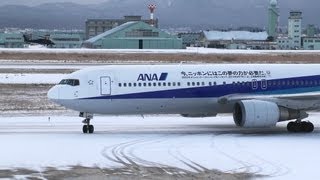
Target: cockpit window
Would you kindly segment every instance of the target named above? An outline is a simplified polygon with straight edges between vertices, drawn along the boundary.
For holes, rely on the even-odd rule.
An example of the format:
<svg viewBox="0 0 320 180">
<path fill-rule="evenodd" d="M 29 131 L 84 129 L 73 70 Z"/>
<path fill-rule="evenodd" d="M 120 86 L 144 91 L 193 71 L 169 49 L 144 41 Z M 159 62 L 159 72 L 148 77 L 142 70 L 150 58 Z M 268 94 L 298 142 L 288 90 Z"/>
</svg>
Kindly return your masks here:
<svg viewBox="0 0 320 180">
<path fill-rule="evenodd" d="M 61 80 L 59 84 L 62 85 L 78 86 L 80 85 L 80 81 L 77 79 L 65 79 Z"/>
</svg>

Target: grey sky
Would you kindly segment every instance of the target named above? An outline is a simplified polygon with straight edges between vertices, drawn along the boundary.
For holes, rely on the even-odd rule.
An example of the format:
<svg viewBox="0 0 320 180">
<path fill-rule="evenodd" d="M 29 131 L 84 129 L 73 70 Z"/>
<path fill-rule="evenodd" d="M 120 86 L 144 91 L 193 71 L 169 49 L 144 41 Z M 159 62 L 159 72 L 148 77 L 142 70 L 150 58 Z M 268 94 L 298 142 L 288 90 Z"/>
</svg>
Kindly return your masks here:
<svg viewBox="0 0 320 180">
<path fill-rule="evenodd" d="M 106 2 L 109 0 L 1 0 L 1 5 L 17 4 L 21 5 L 25 5 L 32 6 L 46 3 L 59 2 L 72 2 L 80 4 L 92 4 L 104 2 Z"/>
</svg>

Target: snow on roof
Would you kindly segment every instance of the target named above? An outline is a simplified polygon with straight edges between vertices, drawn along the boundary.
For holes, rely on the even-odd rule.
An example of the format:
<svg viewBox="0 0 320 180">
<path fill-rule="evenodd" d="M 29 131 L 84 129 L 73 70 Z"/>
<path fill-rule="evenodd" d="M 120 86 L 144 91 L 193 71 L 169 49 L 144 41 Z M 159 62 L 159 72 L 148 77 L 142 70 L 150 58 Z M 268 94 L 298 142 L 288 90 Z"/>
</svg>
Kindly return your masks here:
<svg viewBox="0 0 320 180">
<path fill-rule="evenodd" d="M 93 43 L 101 39 L 102 39 L 102 38 L 114 33 L 127 28 L 128 27 L 139 22 L 135 21 L 131 21 L 129 22 L 128 22 L 116 27 L 101 34 L 91 38 L 85 41 L 86 42 Z"/>
<path fill-rule="evenodd" d="M 230 31 L 226 32 L 220 31 L 203 31 L 205 38 L 210 41 L 219 40 L 266 40 L 268 36 L 267 32 L 258 32 L 240 31 Z"/>
</svg>

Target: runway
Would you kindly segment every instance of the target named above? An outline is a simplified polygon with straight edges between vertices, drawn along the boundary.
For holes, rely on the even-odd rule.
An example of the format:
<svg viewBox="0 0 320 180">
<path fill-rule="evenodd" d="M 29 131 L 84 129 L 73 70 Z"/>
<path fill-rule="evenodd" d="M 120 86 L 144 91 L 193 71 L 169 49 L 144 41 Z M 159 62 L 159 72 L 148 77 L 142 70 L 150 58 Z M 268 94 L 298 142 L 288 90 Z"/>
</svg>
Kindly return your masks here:
<svg viewBox="0 0 320 180">
<path fill-rule="evenodd" d="M 94 122 L 96 134 L 81 134 L 81 119 L 71 113 L 65 116 L 52 115 L 16 117 L 2 117 L 0 124 L 0 137 L 2 146 L 0 156 L 0 169 L 27 169 L 42 171 L 49 167 L 64 169 L 76 166 L 85 167 L 99 167 L 105 169 L 126 167 L 132 171 L 137 167 L 158 167 L 157 171 L 164 171 L 163 175 L 193 173 L 206 177 L 211 172 L 220 172 L 237 175 L 232 178 L 241 179 L 253 176 L 274 179 L 315 179 L 319 177 L 317 170 L 319 159 L 318 152 L 320 148 L 320 124 L 316 120 L 320 115 L 316 113 L 309 118 L 317 127 L 313 134 L 291 134 L 286 131 L 286 123 L 281 123 L 276 128 L 268 129 L 243 129 L 235 127 L 231 116 L 221 116 L 214 118 L 198 118 L 190 119 L 177 116 L 156 116 L 95 117 Z M 147 168 L 146 174 L 150 173 Z"/>
<path fill-rule="evenodd" d="M 319 153 L 320 147 L 320 113 L 312 113 L 308 119 L 314 123 L 316 128 L 314 133 L 308 134 L 296 134 L 288 133 L 286 129 L 286 123 L 279 123 L 276 128 L 268 129 L 243 129 L 235 127 L 232 117 L 224 115 L 213 118 L 184 118 L 175 115 L 161 116 L 156 115 L 143 117 L 139 116 L 110 117 L 96 116 L 92 122 L 95 126 L 95 134 L 82 134 L 82 120 L 76 112 L 69 111 L 48 101 L 46 95 L 49 88 L 60 80 L 63 75 L 87 66 L 87 64 L 23 64 L 3 64 L 0 68 L 0 96 L 1 104 L 0 137 L 1 141 L 0 166 L 0 179 L 73 179 L 105 179 L 105 177 L 123 179 L 209 179 L 246 179 L 250 178 L 285 179 L 316 179 L 320 177 L 317 172 L 320 159 Z"/>
</svg>

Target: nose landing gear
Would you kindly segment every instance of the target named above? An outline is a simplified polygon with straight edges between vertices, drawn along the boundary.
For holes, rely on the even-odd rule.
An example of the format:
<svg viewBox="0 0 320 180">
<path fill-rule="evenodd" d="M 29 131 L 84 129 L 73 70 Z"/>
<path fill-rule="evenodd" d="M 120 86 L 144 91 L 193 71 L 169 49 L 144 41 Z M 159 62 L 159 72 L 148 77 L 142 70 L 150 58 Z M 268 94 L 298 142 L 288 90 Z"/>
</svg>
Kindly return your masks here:
<svg viewBox="0 0 320 180">
<path fill-rule="evenodd" d="M 94 126 L 92 125 L 90 125 L 90 119 L 86 119 L 82 122 L 86 125 L 83 125 L 83 133 L 87 134 L 86 133 L 92 134 L 94 131 Z"/>
<path fill-rule="evenodd" d="M 81 117 L 85 117 L 86 119 L 82 121 L 85 125 L 84 124 L 82 129 L 83 133 L 87 134 L 87 133 L 91 134 L 94 133 L 94 126 L 90 124 L 91 119 L 93 119 L 93 115 L 89 113 L 83 113 L 81 112 L 79 116 Z"/>
</svg>

